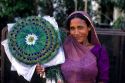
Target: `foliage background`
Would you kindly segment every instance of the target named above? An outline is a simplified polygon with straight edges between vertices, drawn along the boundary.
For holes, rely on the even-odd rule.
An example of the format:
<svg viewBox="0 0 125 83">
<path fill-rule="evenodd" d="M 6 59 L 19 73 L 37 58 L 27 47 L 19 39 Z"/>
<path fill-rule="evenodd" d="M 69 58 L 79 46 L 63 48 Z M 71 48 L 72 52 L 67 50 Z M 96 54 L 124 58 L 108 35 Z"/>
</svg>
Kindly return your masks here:
<svg viewBox="0 0 125 83">
<path fill-rule="evenodd" d="M 77 1 L 77 10 L 84 10 L 85 5 L 84 0 L 0 0 L 0 19 L 3 18 L 7 18 L 3 21 L 7 20 L 8 23 L 15 22 L 16 18 L 21 18 L 33 15 L 47 15 L 54 16 L 56 19 L 60 27 L 64 27 L 63 26 L 65 23 L 66 18 L 69 14 L 75 10 L 75 1 Z M 113 19 L 113 9 L 114 7 L 118 7 L 121 11 L 125 12 L 125 0 L 95 0 L 100 4 L 101 8 L 100 6 L 101 16 L 101 23 L 105 23 L 109 24 Z M 91 1 L 94 1 L 92 0 L 88 0 L 88 5 L 87 10 L 89 11 L 87 11 L 91 16 Z"/>
</svg>

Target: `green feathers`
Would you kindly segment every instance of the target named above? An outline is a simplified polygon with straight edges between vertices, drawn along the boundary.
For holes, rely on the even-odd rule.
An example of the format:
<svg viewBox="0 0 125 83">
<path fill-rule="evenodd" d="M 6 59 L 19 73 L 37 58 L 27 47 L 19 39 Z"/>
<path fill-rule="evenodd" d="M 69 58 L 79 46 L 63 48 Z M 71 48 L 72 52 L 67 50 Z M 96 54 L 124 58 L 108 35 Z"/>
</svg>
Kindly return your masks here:
<svg viewBox="0 0 125 83">
<path fill-rule="evenodd" d="M 44 19 L 39 17 L 33 16 L 25 19 L 19 20 L 12 28 L 8 35 L 9 44 L 9 48 L 12 55 L 17 59 L 22 62 L 26 64 L 30 64 L 30 65 L 38 63 L 42 64 L 47 62 L 51 60 L 57 54 L 60 44 L 58 32 L 59 34 L 59 32 L 55 30 L 54 26 Z"/>
</svg>

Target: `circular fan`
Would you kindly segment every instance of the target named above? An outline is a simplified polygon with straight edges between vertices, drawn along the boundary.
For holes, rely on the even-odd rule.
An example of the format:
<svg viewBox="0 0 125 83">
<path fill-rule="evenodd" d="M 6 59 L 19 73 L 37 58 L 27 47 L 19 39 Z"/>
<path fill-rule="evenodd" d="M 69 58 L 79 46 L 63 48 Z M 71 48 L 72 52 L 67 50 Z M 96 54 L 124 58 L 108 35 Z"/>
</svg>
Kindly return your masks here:
<svg viewBox="0 0 125 83">
<path fill-rule="evenodd" d="M 43 64 L 49 61 L 55 56 L 59 49 L 59 40 L 58 31 L 56 31 L 54 27 L 49 22 L 42 18 L 33 16 L 25 19 L 19 20 L 12 28 L 8 35 L 9 47 L 11 54 L 18 60 L 26 64 L 34 64 L 39 63 Z"/>
</svg>

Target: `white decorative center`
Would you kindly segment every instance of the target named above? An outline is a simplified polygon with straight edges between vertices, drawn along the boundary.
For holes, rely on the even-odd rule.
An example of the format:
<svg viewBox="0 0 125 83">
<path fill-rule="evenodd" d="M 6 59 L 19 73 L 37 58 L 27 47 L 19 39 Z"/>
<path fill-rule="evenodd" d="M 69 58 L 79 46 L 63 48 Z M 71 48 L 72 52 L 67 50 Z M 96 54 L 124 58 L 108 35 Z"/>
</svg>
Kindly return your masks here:
<svg viewBox="0 0 125 83">
<path fill-rule="evenodd" d="M 33 45 L 37 42 L 35 41 L 39 38 L 34 34 L 28 34 L 25 39 L 26 39 L 26 43 L 29 45 Z"/>
</svg>

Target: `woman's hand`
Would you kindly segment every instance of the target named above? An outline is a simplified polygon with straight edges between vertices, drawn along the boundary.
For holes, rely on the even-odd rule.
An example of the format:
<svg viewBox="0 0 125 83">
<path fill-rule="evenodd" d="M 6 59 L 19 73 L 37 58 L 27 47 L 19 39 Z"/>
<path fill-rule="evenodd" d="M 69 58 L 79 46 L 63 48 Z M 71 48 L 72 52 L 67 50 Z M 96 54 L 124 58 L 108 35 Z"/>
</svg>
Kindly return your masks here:
<svg viewBox="0 0 125 83">
<path fill-rule="evenodd" d="M 45 73 L 45 68 L 39 64 L 37 64 L 36 66 L 36 70 L 35 68 L 37 74 L 39 74 L 41 78 Z"/>
</svg>

